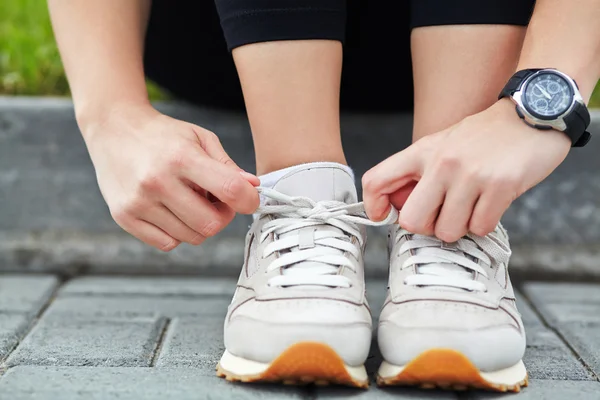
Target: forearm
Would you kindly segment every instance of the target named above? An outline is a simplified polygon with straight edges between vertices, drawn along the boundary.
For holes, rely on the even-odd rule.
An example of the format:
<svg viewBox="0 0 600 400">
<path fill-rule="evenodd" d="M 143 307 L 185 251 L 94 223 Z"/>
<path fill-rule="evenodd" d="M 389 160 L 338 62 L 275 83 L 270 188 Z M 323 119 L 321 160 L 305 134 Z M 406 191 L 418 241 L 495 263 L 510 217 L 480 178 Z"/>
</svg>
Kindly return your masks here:
<svg viewBox="0 0 600 400">
<path fill-rule="evenodd" d="M 106 0 L 98 1 L 76 0 L 48 0 L 55 35 L 70 85 L 78 121 L 80 125 L 85 124 L 91 115 L 113 104 L 124 102 L 148 102 L 143 69 L 143 44 L 151 0 Z"/>
<path fill-rule="evenodd" d="M 576 2 L 565 0 L 538 0 L 526 35 L 517 70 L 529 68 L 555 68 L 571 76 L 577 83 L 584 99 L 587 103 L 600 76 L 600 0 L 581 0 Z"/>
</svg>

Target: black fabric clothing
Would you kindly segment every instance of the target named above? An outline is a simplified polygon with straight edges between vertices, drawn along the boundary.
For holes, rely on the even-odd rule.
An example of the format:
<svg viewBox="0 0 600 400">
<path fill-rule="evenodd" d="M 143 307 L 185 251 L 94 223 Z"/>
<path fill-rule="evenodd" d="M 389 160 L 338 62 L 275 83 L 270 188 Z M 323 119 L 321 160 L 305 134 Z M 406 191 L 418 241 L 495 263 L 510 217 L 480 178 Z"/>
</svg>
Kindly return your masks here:
<svg viewBox="0 0 600 400">
<path fill-rule="evenodd" d="M 470 24 L 493 24 L 527 26 L 536 0 L 420 0 L 411 0 L 411 28 L 427 26 Z"/>
<path fill-rule="evenodd" d="M 229 50 L 250 43 L 279 40 L 322 39 L 338 40 L 344 43 L 344 64 L 342 78 L 340 103 L 342 110 L 374 112 L 383 111 L 409 111 L 413 105 L 413 91 L 410 49 L 410 32 L 413 28 L 425 26 L 459 24 L 494 24 L 527 25 L 536 0 L 424 0 L 402 1 L 374 0 L 214 0 L 153 0 L 147 34 L 144 63 L 147 76 L 180 98 L 199 105 L 230 109 L 244 109 L 243 97 L 234 64 Z"/>
<path fill-rule="evenodd" d="M 215 0 L 225 38 L 229 49 L 252 43 L 280 40 L 319 39 L 326 39 L 343 41 L 345 32 L 346 16 L 346 0 Z"/>
</svg>

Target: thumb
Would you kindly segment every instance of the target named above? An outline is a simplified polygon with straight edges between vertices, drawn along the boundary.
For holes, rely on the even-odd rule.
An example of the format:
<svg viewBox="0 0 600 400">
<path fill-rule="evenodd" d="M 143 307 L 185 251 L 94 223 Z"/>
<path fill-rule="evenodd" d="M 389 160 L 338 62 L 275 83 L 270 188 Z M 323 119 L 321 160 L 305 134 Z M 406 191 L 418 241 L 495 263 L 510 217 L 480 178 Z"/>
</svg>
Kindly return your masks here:
<svg viewBox="0 0 600 400">
<path fill-rule="evenodd" d="M 423 164 L 423 156 L 420 150 L 419 141 L 404 150 L 391 156 L 365 173 L 362 180 L 365 210 L 370 219 L 376 221 L 383 220 L 389 212 L 392 199 L 395 204 L 399 200 L 395 193 L 400 189 L 418 180 L 422 174 Z"/>
<path fill-rule="evenodd" d="M 192 129 L 196 135 L 201 146 L 208 155 L 213 159 L 221 163 L 235 168 L 240 169 L 237 165 L 229 156 L 225 151 L 221 144 L 219 139 L 214 133 L 195 125 L 192 125 Z"/>
</svg>

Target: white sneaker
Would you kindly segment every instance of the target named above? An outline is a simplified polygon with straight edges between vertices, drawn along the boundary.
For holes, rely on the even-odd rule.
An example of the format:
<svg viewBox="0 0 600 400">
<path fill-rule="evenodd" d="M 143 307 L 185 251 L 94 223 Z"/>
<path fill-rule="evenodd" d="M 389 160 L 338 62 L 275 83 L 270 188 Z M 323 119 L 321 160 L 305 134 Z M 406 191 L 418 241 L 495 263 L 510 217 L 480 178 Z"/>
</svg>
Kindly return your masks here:
<svg viewBox="0 0 600 400">
<path fill-rule="evenodd" d="M 525 350 L 525 333 L 507 270 L 510 252 L 507 234 L 499 224 L 494 232 L 484 237 L 469 235 L 454 243 L 445 243 L 435 238 L 412 234 L 398 227 L 393 228 L 390 235 L 390 275 L 388 295 L 381 314 L 378 332 L 379 346 L 384 360 L 378 372 L 378 383 L 382 385 L 416 385 L 460 389 L 473 387 L 504 391 L 518 391 L 527 384 L 527 373 L 521 360 Z"/>
<path fill-rule="evenodd" d="M 372 334 L 372 316 L 365 297 L 363 254 L 366 237 L 364 224 L 373 224 L 366 218 L 362 204 L 357 204 L 357 195 L 353 179 L 347 172 L 332 163 L 317 167 L 308 165 L 287 174 L 275 184 L 273 190 L 261 189 L 261 195 L 268 200 L 265 205 L 261 206 L 246 238 L 246 257 L 235 294 L 228 311 L 224 327 L 225 351 L 217 368 L 217 374 L 229 380 L 242 381 L 282 381 L 289 384 L 313 382 L 320 384 L 331 382 L 361 387 L 368 387 L 368 378 L 363 365 L 369 352 Z M 388 224 L 398 217 L 392 213 L 388 219 L 379 224 Z"/>
</svg>

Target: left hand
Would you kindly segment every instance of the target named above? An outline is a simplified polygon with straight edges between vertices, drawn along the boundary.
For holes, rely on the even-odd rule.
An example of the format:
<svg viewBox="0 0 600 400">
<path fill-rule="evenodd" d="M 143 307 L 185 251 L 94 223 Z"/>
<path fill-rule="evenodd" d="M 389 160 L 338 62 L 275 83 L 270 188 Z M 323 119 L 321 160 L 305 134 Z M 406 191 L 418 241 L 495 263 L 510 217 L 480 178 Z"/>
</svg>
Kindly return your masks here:
<svg viewBox="0 0 600 400">
<path fill-rule="evenodd" d="M 400 210 L 399 224 L 410 232 L 427 235 L 434 235 L 447 242 L 454 242 L 469 232 L 483 236 L 493 231 L 506 210 L 515 199 L 547 177 L 565 158 L 572 144 L 564 133 L 553 130 L 544 131 L 529 127 L 517 116 L 512 101 L 503 99 L 484 111 L 466 118 L 452 127 L 425 137 L 404 150 L 388 158 L 367 172 L 363 177 L 363 195 L 367 214 L 373 220 L 383 220 L 392 204 Z"/>
</svg>

